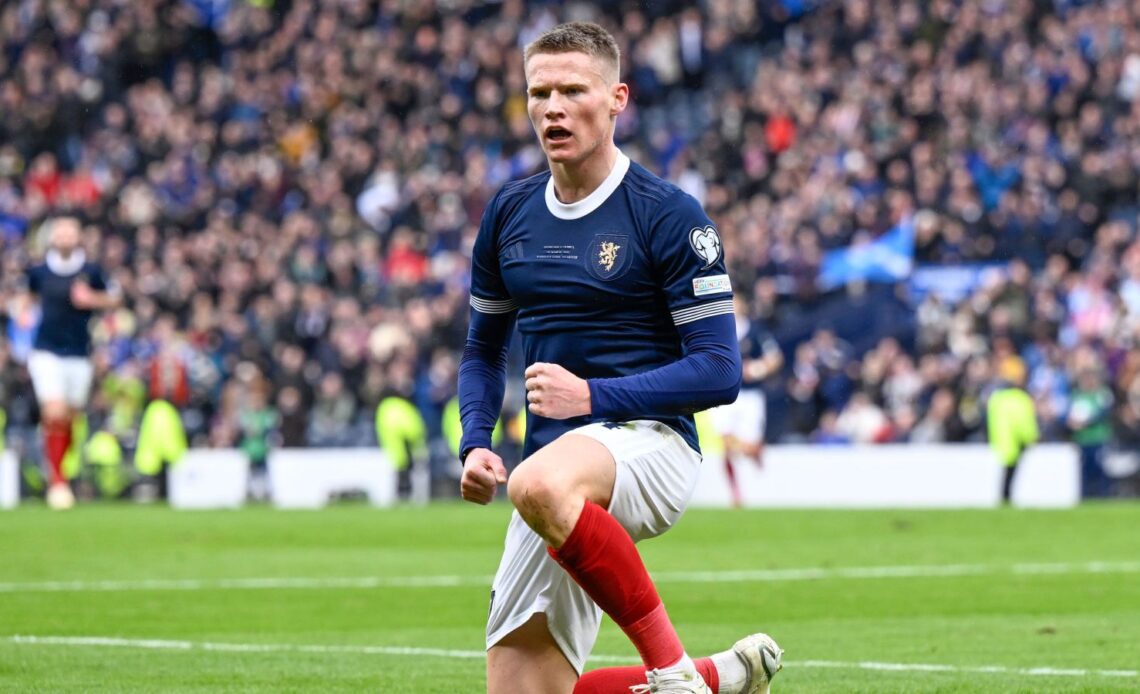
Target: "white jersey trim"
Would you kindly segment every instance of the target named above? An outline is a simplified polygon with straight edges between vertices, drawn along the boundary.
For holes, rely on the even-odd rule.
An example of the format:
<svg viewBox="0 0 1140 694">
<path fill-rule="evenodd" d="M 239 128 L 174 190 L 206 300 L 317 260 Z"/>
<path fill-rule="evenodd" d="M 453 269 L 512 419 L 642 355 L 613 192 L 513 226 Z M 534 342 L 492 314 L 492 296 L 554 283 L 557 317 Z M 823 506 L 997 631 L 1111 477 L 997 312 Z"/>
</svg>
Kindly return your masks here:
<svg viewBox="0 0 1140 694">
<path fill-rule="evenodd" d="M 583 199 L 572 203 L 563 203 L 556 198 L 553 176 L 548 180 L 545 193 L 545 199 L 548 210 L 557 218 L 565 220 L 574 220 L 579 219 L 598 209 L 619 187 L 630 167 L 630 158 L 619 150 L 617 159 L 611 171 L 599 186 Z"/>
<path fill-rule="evenodd" d="M 517 309 L 517 305 L 513 299 L 499 300 L 483 299 L 471 294 L 470 301 L 470 306 L 481 313 L 488 314 L 497 314 L 508 313 Z"/>
<path fill-rule="evenodd" d="M 706 303 L 674 311 L 671 314 L 675 325 L 681 325 L 705 318 L 717 315 L 734 313 L 733 299 L 724 300 Z"/>
<path fill-rule="evenodd" d="M 50 271 L 58 276 L 69 276 L 74 275 L 82 269 L 86 262 L 86 255 L 83 249 L 77 249 L 73 251 L 69 258 L 64 259 L 60 253 L 54 249 L 50 249 L 46 254 L 45 259 L 45 263 Z"/>
</svg>

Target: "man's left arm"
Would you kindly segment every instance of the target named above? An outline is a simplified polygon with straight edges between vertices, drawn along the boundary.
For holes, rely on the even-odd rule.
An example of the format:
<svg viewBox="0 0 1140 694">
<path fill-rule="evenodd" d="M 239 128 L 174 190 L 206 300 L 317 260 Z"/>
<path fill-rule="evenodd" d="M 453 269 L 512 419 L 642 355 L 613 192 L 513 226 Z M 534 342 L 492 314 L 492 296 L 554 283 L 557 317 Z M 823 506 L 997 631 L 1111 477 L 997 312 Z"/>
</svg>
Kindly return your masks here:
<svg viewBox="0 0 1140 694">
<path fill-rule="evenodd" d="M 663 416 L 694 413 L 736 400 L 741 384 L 741 361 L 735 333 L 735 322 L 730 308 L 729 313 L 710 316 L 677 326 L 686 353 L 680 360 L 641 374 L 622 377 L 589 380 L 591 411 L 595 417 L 620 419 L 642 416 Z"/>
<path fill-rule="evenodd" d="M 90 281 L 78 280 L 71 285 L 71 301 L 77 308 L 96 311 L 116 309 L 122 304 L 122 293 L 117 287 L 107 281 L 102 271 L 95 267 L 90 273 Z"/>
<path fill-rule="evenodd" d="M 745 381 L 750 383 L 761 382 L 776 373 L 784 364 L 783 354 L 774 338 L 766 334 L 760 335 L 761 353 L 758 357 L 745 359 L 743 363 L 743 376 Z"/>
</svg>

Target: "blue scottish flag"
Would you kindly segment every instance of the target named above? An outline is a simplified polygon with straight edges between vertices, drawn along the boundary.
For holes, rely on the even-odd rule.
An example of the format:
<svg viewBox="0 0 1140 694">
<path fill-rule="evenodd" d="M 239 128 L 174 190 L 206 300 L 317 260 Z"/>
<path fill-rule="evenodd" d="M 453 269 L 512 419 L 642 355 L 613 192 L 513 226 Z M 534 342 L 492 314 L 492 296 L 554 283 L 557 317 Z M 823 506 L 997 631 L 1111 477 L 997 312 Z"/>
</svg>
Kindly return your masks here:
<svg viewBox="0 0 1140 694">
<path fill-rule="evenodd" d="M 914 263 L 914 219 L 909 217 L 876 239 L 871 241 L 828 252 L 823 257 L 817 282 L 823 290 L 828 290 L 852 281 L 861 280 L 876 282 L 892 283 L 906 279 L 911 273 Z"/>
</svg>

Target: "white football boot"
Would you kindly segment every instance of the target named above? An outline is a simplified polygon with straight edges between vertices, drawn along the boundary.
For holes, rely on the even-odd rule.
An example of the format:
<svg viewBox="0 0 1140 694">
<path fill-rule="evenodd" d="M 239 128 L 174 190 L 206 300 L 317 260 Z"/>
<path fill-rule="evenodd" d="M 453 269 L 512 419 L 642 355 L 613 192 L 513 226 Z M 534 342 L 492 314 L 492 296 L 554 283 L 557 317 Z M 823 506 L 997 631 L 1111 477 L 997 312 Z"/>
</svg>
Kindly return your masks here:
<svg viewBox="0 0 1140 694">
<path fill-rule="evenodd" d="M 647 671 L 647 685 L 636 685 L 630 688 L 631 694 L 715 694 L 707 685 L 701 676 L 694 670 L 653 670 Z"/>
<path fill-rule="evenodd" d="M 783 668 L 782 659 L 783 651 L 771 637 L 763 633 L 757 633 L 744 638 L 735 643 L 732 650 L 744 665 L 747 675 L 746 679 L 741 690 L 741 694 L 769 694 L 771 679 Z"/>
<path fill-rule="evenodd" d="M 61 482 L 50 486 L 46 496 L 46 500 L 49 507 L 55 510 L 64 510 L 72 508 L 75 503 L 75 497 L 67 483 Z"/>
</svg>

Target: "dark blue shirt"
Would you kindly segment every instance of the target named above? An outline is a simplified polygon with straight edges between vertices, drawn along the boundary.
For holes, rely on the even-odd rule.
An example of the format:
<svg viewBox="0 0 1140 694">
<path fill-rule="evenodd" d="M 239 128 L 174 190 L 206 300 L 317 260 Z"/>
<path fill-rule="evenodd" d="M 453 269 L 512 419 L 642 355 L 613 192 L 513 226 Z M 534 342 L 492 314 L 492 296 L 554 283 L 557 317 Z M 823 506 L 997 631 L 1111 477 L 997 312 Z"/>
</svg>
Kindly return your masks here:
<svg viewBox="0 0 1140 694">
<path fill-rule="evenodd" d="M 61 275 L 54 272 L 45 264 L 34 266 L 28 272 L 28 288 L 40 298 L 42 316 L 34 344 L 34 349 L 47 351 L 62 356 L 87 356 L 90 351 L 89 322 L 93 311 L 75 308 L 70 299 L 71 286 L 77 281 L 84 280 L 94 291 L 107 291 L 107 284 L 104 274 L 98 266 L 89 262 L 83 264 L 76 273 L 68 275 Z"/>
<path fill-rule="evenodd" d="M 556 201 L 549 171 L 505 186 L 488 205 L 472 254 L 472 328 L 464 361 L 490 362 L 498 359 L 498 346 L 481 334 L 479 322 L 495 316 L 516 316 L 527 365 L 537 362 L 555 363 L 590 382 L 592 415 L 565 420 L 551 420 L 528 413 L 525 453 L 529 454 L 568 431 L 591 422 L 642 418 L 658 420 L 675 429 L 696 450 L 698 441 L 691 413 L 709 406 L 708 398 L 733 400 L 739 384 L 739 353 L 731 332 L 733 303 L 718 233 L 695 199 L 622 156 L 610 177 L 586 199 L 567 206 Z M 685 364 L 686 369 L 659 371 L 652 380 L 624 379 L 678 362 L 698 339 L 714 343 L 713 352 L 723 341 L 725 358 L 715 365 L 719 391 L 711 397 L 685 383 L 709 364 Z M 461 372 L 465 440 L 473 447 L 490 438 L 469 429 L 486 427 L 488 410 L 497 415 L 497 404 L 482 399 L 485 412 L 472 414 L 485 389 L 501 388 L 501 384 L 484 385 L 491 376 L 474 376 L 471 364 Z M 714 331 L 704 319 L 719 316 Z M 494 329 L 510 329 L 506 321 Z"/>
<path fill-rule="evenodd" d="M 740 324 L 738 321 L 737 331 L 739 346 L 743 358 L 747 360 L 759 359 L 780 351 L 779 345 L 772 333 L 756 321 L 749 321 L 746 328 L 742 333 Z M 742 383 L 742 389 L 762 389 L 765 381 L 772 376 L 770 374 L 764 378 L 756 380 L 744 379 Z"/>
</svg>

